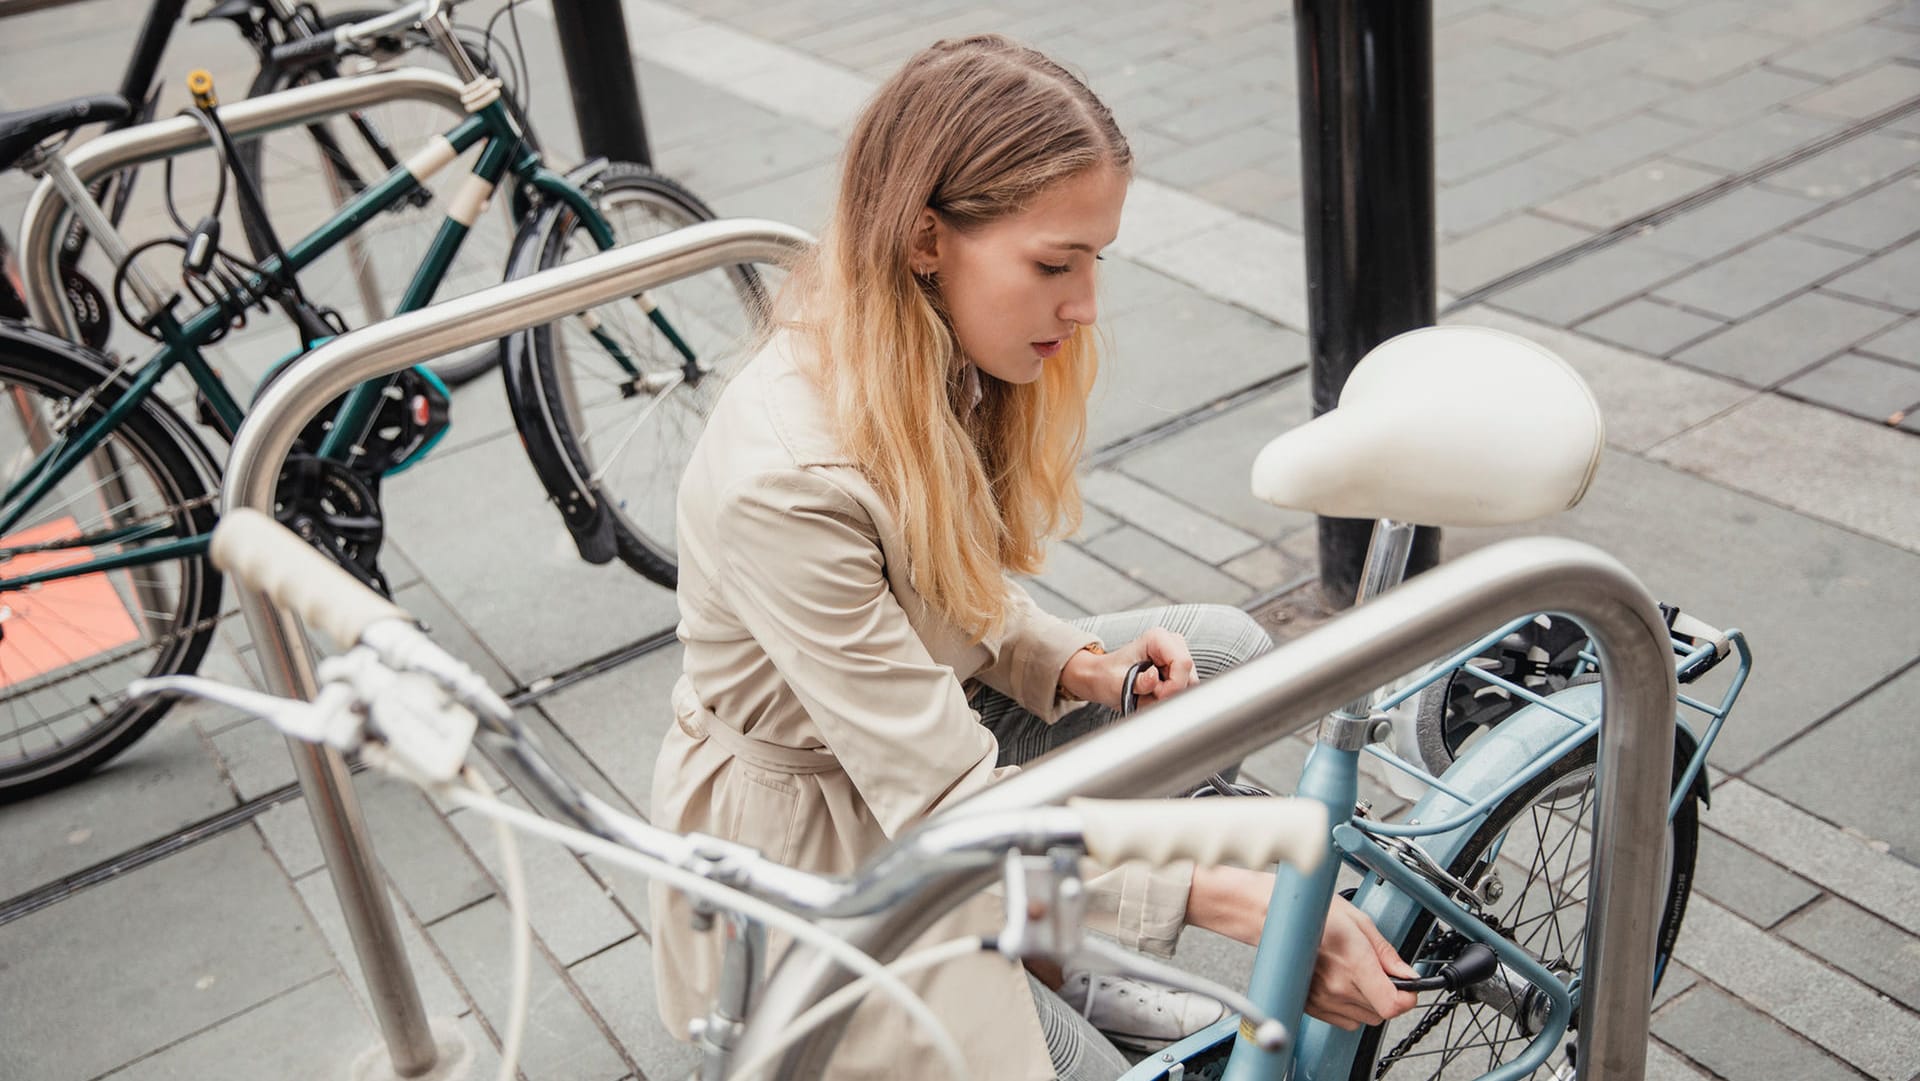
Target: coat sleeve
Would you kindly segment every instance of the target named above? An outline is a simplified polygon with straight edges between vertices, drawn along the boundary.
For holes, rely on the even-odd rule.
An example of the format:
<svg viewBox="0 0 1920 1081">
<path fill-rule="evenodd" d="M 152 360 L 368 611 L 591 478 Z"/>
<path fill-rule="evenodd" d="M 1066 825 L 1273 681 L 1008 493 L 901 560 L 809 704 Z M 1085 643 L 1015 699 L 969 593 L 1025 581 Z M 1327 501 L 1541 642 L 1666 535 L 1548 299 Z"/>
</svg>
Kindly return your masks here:
<svg viewBox="0 0 1920 1081">
<path fill-rule="evenodd" d="M 795 470 L 760 474 L 735 483 L 718 501 L 718 529 L 725 551 L 719 587 L 746 631 L 756 640 L 811 719 L 888 836 L 995 779 L 996 744 L 970 707 L 953 671 L 932 658 L 891 590 L 871 518 L 848 493 L 819 475 Z"/>
<path fill-rule="evenodd" d="M 1068 659 L 1087 645 L 1101 642 L 1098 637 L 1042 610 L 1019 584 L 1008 580 L 1005 622 L 987 642 L 992 659 L 975 677 L 988 686 L 1006 695 L 1049 724 L 1083 703 L 1061 698 L 1057 693 L 1059 677 Z"/>
</svg>

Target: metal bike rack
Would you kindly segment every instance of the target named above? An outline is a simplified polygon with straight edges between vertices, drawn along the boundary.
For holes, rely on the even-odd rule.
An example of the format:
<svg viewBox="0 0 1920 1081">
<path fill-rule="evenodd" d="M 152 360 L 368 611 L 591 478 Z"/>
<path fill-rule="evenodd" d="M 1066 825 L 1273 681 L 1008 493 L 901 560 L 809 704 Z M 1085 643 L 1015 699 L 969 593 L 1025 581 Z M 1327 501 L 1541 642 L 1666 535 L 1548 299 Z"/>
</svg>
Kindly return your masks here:
<svg viewBox="0 0 1920 1081">
<path fill-rule="evenodd" d="M 1169 795 L 1182 784 L 1235 761 L 1484 632 L 1525 614 L 1546 611 L 1568 614 L 1589 630 L 1604 658 L 1599 785 L 1578 1052 L 1580 1076 L 1635 1081 L 1644 1078 L 1654 944 L 1662 897 L 1663 826 L 1669 791 L 1677 687 L 1668 631 L 1649 592 L 1617 560 L 1589 546 L 1561 539 L 1533 538 L 1504 542 L 1452 561 L 1341 615 L 1305 636 L 1154 708 L 1152 713 L 1085 737 L 952 808 L 949 815 L 1037 808 L 1078 796 L 1115 798 Z M 749 1057 L 788 1030 L 805 1010 L 848 981 L 845 971 L 807 947 L 797 945 L 769 979 L 738 1053 Z M 949 872 L 887 912 L 843 925 L 848 942 L 884 962 L 893 959 L 938 917 L 937 898 L 965 897 L 995 879 L 991 870 Z M 844 1024 L 824 1026 L 782 1054 L 768 1076 L 820 1077 Z"/>
<path fill-rule="evenodd" d="M 459 117 L 465 115 L 460 82 L 449 75 L 425 69 L 403 69 L 348 78 L 334 79 L 220 107 L 217 115 L 234 137 L 281 129 L 387 101 L 417 100 L 440 105 Z M 42 180 L 31 195 L 23 216 L 20 267 L 29 311 L 36 325 L 70 339 L 78 338 L 59 287 L 58 246 L 68 206 L 51 180 Z M 103 135 L 84 144 L 66 160 L 83 185 L 124 168 L 207 147 L 207 131 L 189 116 L 175 116 Z"/>
<path fill-rule="evenodd" d="M 341 336 L 313 351 L 270 386 L 247 416 L 234 441 L 221 494 L 222 514 L 244 506 L 271 513 L 276 482 L 299 431 L 330 402 L 360 382 L 394 373 L 410 365 L 549 322 L 695 274 L 738 263 L 783 262 L 813 242 L 804 231 L 766 220 L 740 219 L 702 223 L 399 316 Z M 402 1077 L 418 1077 L 435 1067 L 437 1053 L 343 759 L 325 747 L 289 740 L 299 779 L 338 894 L 395 1072 Z M 265 596 L 240 587 L 237 592 L 271 691 L 310 700 L 317 690 L 314 664 L 301 622 Z"/>
</svg>

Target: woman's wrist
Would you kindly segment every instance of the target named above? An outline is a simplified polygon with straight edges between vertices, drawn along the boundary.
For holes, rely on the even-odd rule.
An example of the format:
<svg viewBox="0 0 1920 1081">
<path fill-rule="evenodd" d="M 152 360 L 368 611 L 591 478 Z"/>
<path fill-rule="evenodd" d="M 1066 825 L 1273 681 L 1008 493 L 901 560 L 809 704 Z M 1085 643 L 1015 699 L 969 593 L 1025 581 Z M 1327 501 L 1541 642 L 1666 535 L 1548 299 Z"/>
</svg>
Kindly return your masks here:
<svg viewBox="0 0 1920 1081">
<path fill-rule="evenodd" d="M 1106 666 L 1102 658 L 1105 652 L 1100 643 L 1090 643 L 1071 655 L 1063 667 L 1058 680 L 1058 689 L 1061 697 L 1067 700 L 1101 702 L 1099 682 Z"/>
<path fill-rule="evenodd" d="M 1248 944 L 1257 943 L 1261 936 L 1275 879 L 1270 873 L 1229 866 L 1195 866 L 1189 894 L 1186 922 Z"/>
</svg>

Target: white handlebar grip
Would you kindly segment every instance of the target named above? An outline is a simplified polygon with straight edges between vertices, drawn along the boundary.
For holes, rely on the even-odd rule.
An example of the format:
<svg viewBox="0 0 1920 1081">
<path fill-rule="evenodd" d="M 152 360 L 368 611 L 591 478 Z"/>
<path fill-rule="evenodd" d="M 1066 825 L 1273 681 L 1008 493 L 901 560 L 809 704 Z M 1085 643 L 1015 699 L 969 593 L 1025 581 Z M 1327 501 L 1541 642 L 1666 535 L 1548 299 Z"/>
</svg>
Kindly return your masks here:
<svg viewBox="0 0 1920 1081">
<path fill-rule="evenodd" d="M 322 632 L 339 650 L 353 647 L 369 625 L 390 618 L 413 622 L 408 613 L 366 587 L 323 554 L 269 516 L 255 510 L 242 508 L 223 516 L 214 530 L 210 555 L 215 566 L 237 577 L 246 587 L 266 594 L 278 605 L 295 613 L 306 625 Z"/>
<path fill-rule="evenodd" d="M 1306 873 L 1318 866 L 1329 845 L 1328 816 L 1324 804 L 1305 798 L 1253 797 L 1215 797 L 1160 800 L 1130 800 L 1068 799 L 1067 806 L 1080 814 L 1087 855 L 1109 865 L 1135 859 L 1161 866 L 1185 858 L 1204 865 L 1227 863 L 1256 868 L 1283 861 Z"/>
</svg>

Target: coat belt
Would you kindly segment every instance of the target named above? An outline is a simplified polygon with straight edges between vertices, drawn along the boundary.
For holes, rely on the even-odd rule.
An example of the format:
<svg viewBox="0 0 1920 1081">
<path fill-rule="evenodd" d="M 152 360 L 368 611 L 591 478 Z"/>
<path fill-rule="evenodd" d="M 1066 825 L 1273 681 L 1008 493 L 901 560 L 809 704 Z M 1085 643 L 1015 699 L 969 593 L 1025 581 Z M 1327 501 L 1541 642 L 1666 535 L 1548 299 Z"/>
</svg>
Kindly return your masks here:
<svg viewBox="0 0 1920 1081">
<path fill-rule="evenodd" d="M 730 726 L 698 701 L 688 687 L 686 693 L 675 695 L 676 710 L 689 734 L 709 739 L 728 753 L 750 764 L 772 772 L 793 775 L 811 775 L 842 771 L 843 767 L 837 758 L 825 749 L 810 750 L 789 747 L 754 738 Z"/>
</svg>

